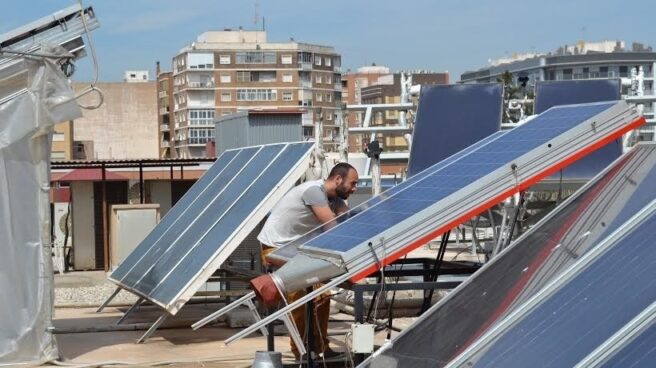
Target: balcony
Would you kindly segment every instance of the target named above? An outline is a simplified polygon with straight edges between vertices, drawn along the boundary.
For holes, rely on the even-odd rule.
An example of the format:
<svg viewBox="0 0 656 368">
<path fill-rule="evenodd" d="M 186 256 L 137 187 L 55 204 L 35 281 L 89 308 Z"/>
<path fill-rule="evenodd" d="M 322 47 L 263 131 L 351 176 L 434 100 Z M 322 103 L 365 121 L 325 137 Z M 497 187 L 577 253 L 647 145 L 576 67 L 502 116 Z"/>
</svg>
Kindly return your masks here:
<svg viewBox="0 0 656 368">
<path fill-rule="evenodd" d="M 168 96 L 167 91 L 160 91 L 159 90 L 158 95 L 159 98 L 163 98 Z"/>
<path fill-rule="evenodd" d="M 170 130 L 170 128 L 169 124 L 161 124 L 160 127 L 160 131 L 165 132 Z"/>
<path fill-rule="evenodd" d="M 334 84 L 334 88 L 336 91 L 340 91 L 342 90 L 342 86 L 341 81 L 340 83 L 336 83 Z"/>
<path fill-rule="evenodd" d="M 312 70 L 313 66 L 314 65 L 310 62 L 299 62 L 298 65 L 299 65 L 299 69 L 304 70 Z"/>
<path fill-rule="evenodd" d="M 159 109 L 159 114 L 161 115 L 165 115 L 169 113 L 170 111 L 169 112 L 169 107 L 167 106 L 168 107 L 163 107 Z"/>
<path fill-rule="evenodd" d="M 312 82 L 309 80 L 301 80 L 300 82 L 300 86 L 301 88 L 305 88 L 309 89 L 312 88 Z"/>
<path fill-rule="evenodd" d="M 160 147 L 163 148 L 169 148 L 170 146 L 170 145 L 169 141 L 161 141 L 160 143 Z"/>
<path fill-rule="evenodd" d="M 211 81 L 206 81 L 208 82 L 189 82 L 188 84 L 188 88 L 203 89 L 210 89 L 215 87 L 215 83 Z"/>
<path fill-rule="evenodd" d="M 334 72 L 337 73 L 341 73 L 341 66 L 334 66 L 333 69 Z"/>
</svg>

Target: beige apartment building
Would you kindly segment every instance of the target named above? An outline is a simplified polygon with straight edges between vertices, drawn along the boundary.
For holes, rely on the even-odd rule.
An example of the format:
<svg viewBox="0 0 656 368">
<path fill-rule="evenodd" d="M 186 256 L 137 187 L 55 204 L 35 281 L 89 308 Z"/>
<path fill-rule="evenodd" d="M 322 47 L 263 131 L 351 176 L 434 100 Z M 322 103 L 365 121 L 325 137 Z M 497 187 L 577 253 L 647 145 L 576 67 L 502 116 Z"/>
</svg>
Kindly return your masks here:
<svg viewBox="0 0 656 368">
<path fill-rule="evenodd" d="M 305 112 L 302 119 L 303 136 L 308 139 L 314 137 L 315 122 L 323 122 L 324 147 L 329 151 L 335 150 L 338 144 L 339 130 L 337 115 L 341 113 L 342 98 L 341 57 L 332 47 L 296 42 L 268 42 L 265 31 L 226 30 L 206 32 L 198 36 L 196 41 L 186 46 L 173 59 L 172 73 L 158 73 L 158 98 L 161 157 L 200 157 L 205 155 L 207 143 L 214 139 L 214 120 L 219 117 L 234 113 L 241 110 L 302 108 Z"/>
</svg>

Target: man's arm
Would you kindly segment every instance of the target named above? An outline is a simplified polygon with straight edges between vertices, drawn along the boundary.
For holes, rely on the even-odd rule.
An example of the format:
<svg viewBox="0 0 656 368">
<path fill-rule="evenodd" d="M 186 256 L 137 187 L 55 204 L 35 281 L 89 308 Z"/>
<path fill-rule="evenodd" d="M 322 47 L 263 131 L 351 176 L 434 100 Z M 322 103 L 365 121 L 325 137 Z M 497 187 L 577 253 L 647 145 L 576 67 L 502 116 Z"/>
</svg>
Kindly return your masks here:
<svg viewBox="0 0 656 368">
<path fill-rule="evenodd" d="M 334 226 L 335 213 L 331 210 L 329 206 L 320 206 L 316 205 L 314 206 L 310 206 L 312 210 L 318 221 L 322 224 L 326 224 L 326 228 L 330 228 L 330 227 Z"/>
</svg>

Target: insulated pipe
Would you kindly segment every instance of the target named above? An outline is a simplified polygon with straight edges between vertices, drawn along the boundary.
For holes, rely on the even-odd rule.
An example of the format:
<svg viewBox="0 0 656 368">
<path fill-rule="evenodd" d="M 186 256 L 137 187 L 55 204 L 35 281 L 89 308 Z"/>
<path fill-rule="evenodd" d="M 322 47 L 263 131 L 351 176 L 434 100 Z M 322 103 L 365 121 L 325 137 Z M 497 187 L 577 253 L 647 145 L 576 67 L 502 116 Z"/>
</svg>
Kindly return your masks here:
<svg viewBox="0 0 656 368">
<path fill-rule="evenodd" d="M 283 299 L 281 298 L 289 293 L 310 287 L 324 280 L 330 279 L 345 273 L 346 269 L 332 262 L 321 258 L 311 257 L 305 254 L 300 253 L 282 267 L 273 273 L 262 275 L 250 281 L 251 288 L 253 289 L 257 297 L 267 305 L 272 306 L 276 305 Z"/>
</svg>

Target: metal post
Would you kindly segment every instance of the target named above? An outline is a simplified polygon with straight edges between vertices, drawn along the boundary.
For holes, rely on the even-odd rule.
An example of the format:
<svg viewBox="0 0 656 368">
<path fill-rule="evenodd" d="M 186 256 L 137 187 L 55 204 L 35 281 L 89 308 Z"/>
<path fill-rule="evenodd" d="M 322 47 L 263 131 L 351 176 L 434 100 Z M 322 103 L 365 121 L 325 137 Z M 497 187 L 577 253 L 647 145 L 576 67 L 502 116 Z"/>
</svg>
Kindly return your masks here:
<svg viewBox="0 0 656 368">
<path fill-rule="evenodd" d="M 144 299 L 143 298 L 139 298 L 124 314 L 116 323 L 116 325 L 118 325 L 122 323 L 128 316 L 133 311 L 141 304 Z"/>
<path fill-rule="evenodd" d="M 165 320 L 168 316 L 168 313 L 165 313 L 161 315 L 145 334 L 140 337 L 137 341 L 138 344 L 141 343 L 145 342 L 157 329 Z"/>
<path fill-rule="evenodd" d="M 140 195 L 140 203 L 142 204 L 146 203 L 144 201 L 144 186 L 143 171 L 143 167 L 141 161 L 139 164 L 139 175 Z"/>
<path fill-rule="evenodd" d="M 307 302 L 306 307 L 306 311 L 305 316 L 306 320 L 306 324 L 305 328 L 307 333 L 306 335 L 307 347 L 307 368 L 313 368 L 314 366 L 312 354 L 314 347 L 314 317 L 315 316 L 314 309 L 314 299 L 312 299 Z M 314 287 L 310 287 L 306 289 L 306 293 L 312 293 Z"/>
<path fill-rule="evenodd" d="M 101 208 L 102 212 L 103 232 L 103 238 L 104 270 L 105 272 L 109 271 L 110 267 L 110 261 L 109 259 L 110 255 L 108 238 L 109 236 L 108 231 L 107 210 L 106 181 L 106 174 L 105 165 L 103 162 L 101 165 L 101 175 L 102 199 L 102 203 Z"/>
<path fill-rule="evenodd" d="M 117 287 L 113 293 L 109 296 L 96 311 L 96 313 L 100 313 L 109 303 L 120 291 L 121 289 L 121 287 Z"/>
</svg>

